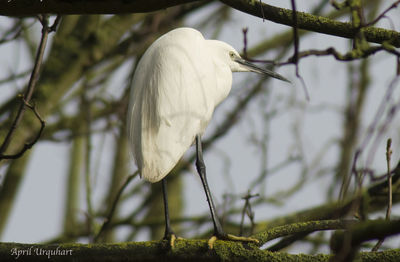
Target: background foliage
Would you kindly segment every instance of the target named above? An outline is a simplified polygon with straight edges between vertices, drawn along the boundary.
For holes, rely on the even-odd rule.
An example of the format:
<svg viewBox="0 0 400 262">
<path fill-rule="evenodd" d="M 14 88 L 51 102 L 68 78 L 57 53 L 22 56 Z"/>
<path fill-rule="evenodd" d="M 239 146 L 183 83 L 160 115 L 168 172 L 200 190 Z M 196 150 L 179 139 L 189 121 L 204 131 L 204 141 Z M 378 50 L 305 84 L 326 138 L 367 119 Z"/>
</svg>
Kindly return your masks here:
<svg viewBox="0 0 400 262">
<path fill-rule="evenodd" d="M 164 232 L 163 212 L 160 185 L 150 185 L 131 175 L 135 170 L 125 135 L 125 113 L 132 76 L 139 58 L 156 38 L 174 28 L 188 25 L 202 31 L 207 38 L 219 38 L 231 43 L 247 57 L 258 60 L 291 79 L 295 85 L 290 86 L 254 75 L 235 76 L 233 89 L 229 97 L 216 112 L 212 125 L 207 130 L 204 142 L 211 188 L 218 202 L 218 207 L 226 232 L 251 235 L 291 223 L 332 219 L 347 219 L 361 223 L 378 218 L 397 219 L 396 206 L 399 199 L 398 179 L 400 171 L 397 167 L 399 138 L 399 50 L 400 42 L 398 1 L 319 1 L 298 4 L 297 9 L 307 13 L 292 13 L 294 1 L 286 3 L 287 10 L 277 9 L 255 2 L 227 1 L 219 2 L 197 1 L 154 12 L 117 15 L 68 15 L 61 18 L 42 16 L 38 18 L 2 18 L 0 48 L 2 59 L 0 110 L 0 177 L 0 236 L 5 234 L 18 199 L 23 203 L 26 197 L 20 187 L 30 175 L 38 180 L 32 190 L 38 195 L 45 188 L 57 187 L 64 196 L 62 206 L 42 208 L 58 215 L 50 218 L 44 213 L 37 227 L 45 227 L 49 220 L 58 219 L 59 228 L 50 234 L 50 239 L 31 240 L 49 243 L 78 242 L 113 242 L 160 239 Z M 168 178 L 169 198 L 174 228 L 178 235 L 190 238 L 208 238 L 211 233 L 211 224 L 204 196 L 193 168 L 193 151 L 189 151 Z M 274 251 L 281 250 L 314 254 L 329 251 L 336 235 L 308 227 L 266 247 Z M 370 250 L 377 241 L 364 241 L 390 236 L 399 232 L 391 223 L 387 235 L 360 237 L 360 241 L 341 253 L 349 257 L 361 245 L 364 250 Z M 38 65 L 38 43 L 46 33 L 50 37 L 40 69 L 35 76 L 33 68 Z M 393 213 L 388 212 L 388 172 L 392 175 Z M 62 185 L 48 184 L 48 172 L 63 179 Z M 383 249 L 397 247 L 398 239 L 383 242 Z M 19 115 L 21 120 L 9 140 L 7 136 Z M 344 229 L 349 225 L 342 225 L 326 229 Z M 391 147 L 386 146 L 388 138 L 392 138 Z M 29 214 L 21 220 L 30 223 Z M 41 167 L 31 171 L 35 162 Z M 13 49 L 13 57 L 6 53 Z M 45 128 L 40 120 L 46 120 Z"/>
</svg>

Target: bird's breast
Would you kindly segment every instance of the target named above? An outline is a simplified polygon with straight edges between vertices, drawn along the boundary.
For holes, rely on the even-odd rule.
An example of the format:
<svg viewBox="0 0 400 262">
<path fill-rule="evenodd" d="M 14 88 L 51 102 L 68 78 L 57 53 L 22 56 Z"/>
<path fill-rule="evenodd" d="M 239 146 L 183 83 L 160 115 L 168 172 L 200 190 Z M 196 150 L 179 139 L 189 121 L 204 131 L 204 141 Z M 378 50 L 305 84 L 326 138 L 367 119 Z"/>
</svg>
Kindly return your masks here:
<svg viewBox="0 0 400 262">
<path fill-rule="evenodd" d="M 215 73 L 216 84 L 215 93 L 215 106 L 219 105 L 224 99 L 228 96 L 232 86 L 232 73 L 229 67 L 228 67 L 224 65 L 220 66 L 216 66 Z"/>
</svg>

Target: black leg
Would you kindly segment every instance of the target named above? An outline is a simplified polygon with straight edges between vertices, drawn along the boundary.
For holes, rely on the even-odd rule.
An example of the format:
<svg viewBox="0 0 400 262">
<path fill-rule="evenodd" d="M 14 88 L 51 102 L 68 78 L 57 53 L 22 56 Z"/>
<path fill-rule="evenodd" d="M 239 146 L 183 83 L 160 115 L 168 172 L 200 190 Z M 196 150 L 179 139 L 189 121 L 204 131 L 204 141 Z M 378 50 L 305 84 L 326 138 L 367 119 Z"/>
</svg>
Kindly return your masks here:
<svg viewBox="0 0 400 262">
<path fill-rule="evenodd" d="M 216 214 L 216 211 L 207 181 L 206 176 L 206 169 L 203 158 L 202 151 L 201 139 L 199 135 L 197 135 L 196 138 L 196 151 L 197 155 L 196 162 L 196 167 L 201 179 L 206 195 L 209 206 L 214 227 L 214 235 L 219 238 L 221 239 L 226 238 L 227 235 L 225 234 L 223 230 L 220 222 Z"/>
<path fill-rule="evenodd" d="M 165 230 L 164 239 L 171 239 L 172 235 L 174 235 L 174 233 L 172 230 L 170 223 L 169 213 L 168 204 L 167 192 L 166 183 L 166 178 L 164 178 L 163 180 L 162 178 L 162 183 L 163 199 L 164 203 L 165 221 Z"/>
</svg>

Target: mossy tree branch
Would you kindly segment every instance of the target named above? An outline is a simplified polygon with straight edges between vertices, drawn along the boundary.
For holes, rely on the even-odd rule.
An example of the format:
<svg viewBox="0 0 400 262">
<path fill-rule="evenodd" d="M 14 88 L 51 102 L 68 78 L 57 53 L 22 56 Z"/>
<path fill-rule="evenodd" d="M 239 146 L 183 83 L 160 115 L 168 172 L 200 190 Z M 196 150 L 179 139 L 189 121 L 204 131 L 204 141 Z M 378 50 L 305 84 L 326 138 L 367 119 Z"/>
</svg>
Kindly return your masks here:
<svg viewBox="0 0 400 262">
<path fill-rule="evenodd" d="M 172 0 L 168 1 L 146 0 L 108 0 L 96 1 L 98 0 L 66 1 L 53 0 L 39 1 L 0 0 L 0 15 L 11 16 L 32 16 L 43 13 L 52 14 L 112 14 L 135 13 L 140 13 L 156 11 L 183 4 L 195 2 L 199 2 L 201 0 Z"/>
<path fill-rule="evenodd" d="M 51 261 L 68 261 L 72 258 L 76 261 L 157 261 L 185 261 L 189 260 L 200 261 L 300 261 L 329 261 L 333 256 L 321 254 L 317 255 L 291 254 L 279 252 L 272 252 L 260 249 L 254 244 L 244 244 L 240 242 L 226 241 L 217 241 L 213 249 L 209 250 L 207 240 L 194 240 L 180 239 L 175 242 L 175 246 L 172 250 L 167 241 L 130 242 L 115 244 L 58 244 L 54 245 L 36 244 L 0 243 L 0 261 L 9 261 L 24 257 L 24 261 L 48 261 L 51 257 Z M 288 232 L 287 228 L 281 227 L 269 230 L 262 234 L 270 235 L 269 239 L 292 233 L 305 231 L 335 229 L 348 229 L 355 234 L 361 233 L 355 240 L 357 244 L 380 237 L 385 234 L 393 235 L 400 232 L 399 221 L 391 221 L 378 220 L 358 223 L 348 223 L 341 221 L 317 221 L 306 223 L 299 223 L 291 225 L 292 231 Z M 400 250 L 395 249 L 381 252 L 358 253 L 359 261 L 398 261 L 400 257 Z"/>
<path fill-rule="evenodd" d="M 150 12 L 165 9 L 169 7 L 195 2 L 201 2 L 199 0 L 147 1 L 120 1 L 109 0 L 101 1 L 59 1 L 55 0 L 39 1 L 34 1 L 0 0 L 0 15 L 11 16 L 30 16 L 43 13 L 56 14 L 114 14 Z M 275 22 L 281 24 L 292 26 L 296 24 L 297 28 L 320 33 L 352 39 L 356 36 L 360 29 L 351 23 L 337 21 L 324 17 L 301 12 L 296 12 L 297 21 L 293 22 L 293 11 L 288 9 L 273 6 L 265 4 L 260 1 L 230 0 L 220 0 L 225 4 L 245 13 Z M 367 41 L 381 44 L 387 42 L 397 47 L 400 47 L 400 32 L 369 26 L 361 29 Z"/>
<path fill-rule="evenodd" d="M 233 260 L 240 261 L 277 261 L 277 259 L 283 261 L 295 261 L 300 257 L 307 257 L 309 261 L 328 261 L 330 255 L 320 255 L 316 256 L 308 255 L 294 255 L 283 253 L 274 253 L 252 248 L 245 248 L 242 244 L 235 242 L 227 242 L 217 241 L 213 250 L 208 250 L 207 240 L 177 240 L 173 250 L 169 250 L 165 241 L 134 242 L 130 243 L 110 244 L 97 244 L 93 245 L 79 244 L 44 245 L 32 244 L 6 243 L 0 244 L 0 257 L 1 261 L 15 261 L 16 255 L 12 255 L 12 252 L 22 251 L 31 252 L 31 254 L 20 256 L 26 261 L 50 261 L 44 251 L 54 250 L 65 250 L 66 255 L 58 255 L 51 256 L 51 261 L 70 261 L 72 257 L 76 261 L 180 261 L 229 261 Z M 400 257 L 400 252 L 394 251 L 388 251 L 386 255 L 390 254 L 394 257 Z M 41 251 L 44 255 L 35 255 Z M 376 254 L 381 254 L 381 251 Z"/>
<path fill-rule="evenodd" d="M 331 240 L 331 247 L 334 252 L 339 251 L 345 243 L 344 239 L 347 234 L 351 235 L 351 239 L 349 243 L 351 247 L 356 247 L 365 242 L 371 240 L 384 238 L 390 236 L 396 235 L 400 233 L 400 220 L 394 220 L 390 221 L 381 219 L 383 220 L 370 220 L 350 226 L 348 230 L 335 232 Z"/>
<path fill-rule="evenodd" d="M 299 30 L 300 29 L 336 36 L 352 39 L 355 37 L 360 28 L 356 28 L 350 23 L 337 21 L 324 17 L 301 12 L 297 12 L 297 19 L 296 23 Z M 260 1 L 230 0 L 222 0 L 220 1 L 236 9 L 251 15 L 259 17 L 273 22 L 290 26 L 294 25 L 292 10 L 277 7 L 265 4 Z M 379 43 L 388 42 L 397 47 L 400 47 L 400 33 L 396 31 L 373 27 L 364 27 L 362 30 L 367 41 L 375 43 Z"/>
</svg>

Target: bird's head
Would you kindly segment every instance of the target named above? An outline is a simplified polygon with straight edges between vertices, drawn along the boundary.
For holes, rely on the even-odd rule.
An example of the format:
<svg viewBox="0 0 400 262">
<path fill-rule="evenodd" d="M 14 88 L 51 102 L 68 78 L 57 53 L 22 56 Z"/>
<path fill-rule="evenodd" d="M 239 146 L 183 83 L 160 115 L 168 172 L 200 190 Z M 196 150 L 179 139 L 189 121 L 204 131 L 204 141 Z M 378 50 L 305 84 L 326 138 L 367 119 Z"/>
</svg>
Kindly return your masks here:
<svg viewBox="0 0 400 262">
<path fill-rule="evenodd" d="M 270 70 L 261 68 L 246 60 L 242 58 L 239 54 L 233 47 L 226 43 L 221 41 L 215 40 L 209 40 L 212 48 L 214 52 L 216 59 L 223 63 L 228 65 L 232 72 L 253 72 L 265 75 L 290 83 L 290 81 L 281 75 Z"/>
</svg>

